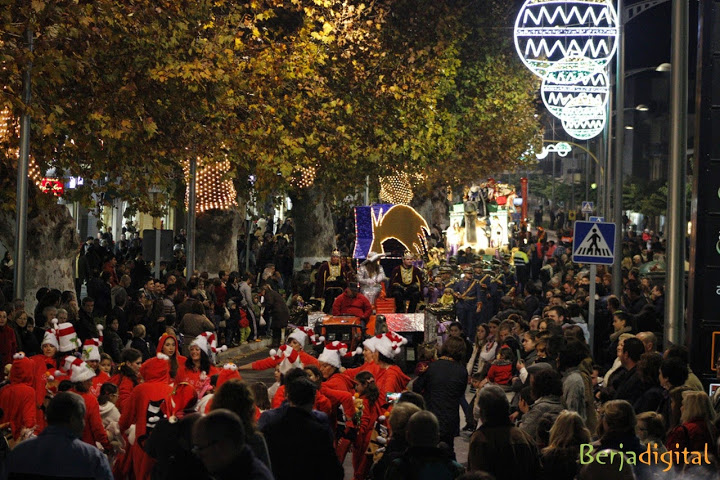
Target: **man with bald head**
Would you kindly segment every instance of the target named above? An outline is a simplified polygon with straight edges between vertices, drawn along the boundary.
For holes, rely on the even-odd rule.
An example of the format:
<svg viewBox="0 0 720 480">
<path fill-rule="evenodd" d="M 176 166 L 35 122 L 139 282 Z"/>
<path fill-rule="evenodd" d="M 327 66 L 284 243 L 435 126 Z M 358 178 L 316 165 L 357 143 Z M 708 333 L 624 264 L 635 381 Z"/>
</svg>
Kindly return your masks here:
<svg viewBox="0 0 720 480">
<path fill-rule="evenodd" d="M 636 335 L 636 338 L 640 340 L 643 344 L 645 348 L 645 353 L 652 353 L 657 351 L 657 339 L 654 333 L 647 331 L 641 332 Z"/>
</svg>

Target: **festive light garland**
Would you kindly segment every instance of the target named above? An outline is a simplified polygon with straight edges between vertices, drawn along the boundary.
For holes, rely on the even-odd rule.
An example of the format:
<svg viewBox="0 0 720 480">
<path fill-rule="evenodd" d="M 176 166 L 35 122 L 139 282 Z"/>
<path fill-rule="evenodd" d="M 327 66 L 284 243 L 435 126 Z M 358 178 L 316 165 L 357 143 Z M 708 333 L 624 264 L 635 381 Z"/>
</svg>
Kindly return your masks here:
<svg viewBox="0 0 720 480">
<path fill-rule="evenodd" d="M 17 122 L 14 118 L 11 110 L 9 106 L 5 106 L 0 112 L 0 142 L 9 142 L 13 132 L 17 131 Z M 34 157 L 29 156 L 28 165 L 28 176 L 38 188 L 42 189 L 43 175 Z M 17 157 L 19 157 L 19 148 L 14 148 L 9 151 L 10 156 L 13 154 Z"/>
<path fill-rule="evenodd" d="M 229 160 L 213 161 L 209 162 L 203 165 L 198 157 L 196 184 L 196 212 L 202 212 L 213 209 L 227 210 L 237 206 L 237 193 L 231 180 L 223 178 L 230 169 L 231 166 Z M 185 203 L 187 209 L 189 201 L 190 161 L 186 160 L 183 165 L 186 187 Z"/>
</svg>

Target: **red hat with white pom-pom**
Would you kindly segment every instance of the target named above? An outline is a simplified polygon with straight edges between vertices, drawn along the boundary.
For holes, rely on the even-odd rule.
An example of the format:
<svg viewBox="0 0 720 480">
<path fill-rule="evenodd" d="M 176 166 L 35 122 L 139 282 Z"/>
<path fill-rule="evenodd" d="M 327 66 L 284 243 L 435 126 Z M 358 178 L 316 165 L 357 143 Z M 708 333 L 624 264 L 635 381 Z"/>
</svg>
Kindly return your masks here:
<svg viewBox="0 0 720 480">
<path fill-rule="evenodd" d="M 299 326 L 295 328 L 292 333 L 288 337 L 288 341 L 291 339 L 296 339 L 303 349 L 307 345 L 308 339 L 314 346 L 325 341 L 325 337 L 319 336 L 311 329 Z"/>
<path fill-rule="evenodd" d="M 282 345 L 277 350 L 273 349 L 269 352 L 270 356 L 274 358 L 278 361 L 279 370 L 281 374 L 284 374 L 292 368 L 302 368 L 303 365 L 298 352 L 288 345 Z"/>
<path fill-rule="evenodd" d="M 66 356 L 63 363 L 63 368 L 70 376 L 70 381 L 74 383 L 90 380 L 95 377 L 95 373 L 84 361 L 77 357 L 73 356 Z"/>
<path fill-rule="evenodd" d="M 200 334 L 191 342 L 190 347 L 195 346 L 199 348 L 204 352 L 211 358 L 217 353 L 227 350 L 227 346 L 217 347 L 217 338 L 214 332 L 207 331 Z"/>
<path fill-rule="evenodd" d="M 242 378 L 238 371 L 237 365 L 233 363 L 226 363 L 223 367 L 219 372 L 215 388 L 216 392 L 221 385 L 230 380 L 242 380 Z"/>
<path fill-rule="evenodd" d="M 341 359 L 343 356 L 352 356 L 352 352 L 348 355 L 348 345 L 339 341 L 332 341 L 334 342 L 326 343 L 323 352 L 318 356 L 318 361 L 328 364 L 336 368 L 341 368 Z"/>
<path fill-rule="evenodd" d="M 393 332 L 387 332 L 379 337 L 375 343 L 375 348 L 377 352 L 390 359 L 392 359 L 402 351 L 401 347 L 407 343 L 407 339 Z"/>
</svg>

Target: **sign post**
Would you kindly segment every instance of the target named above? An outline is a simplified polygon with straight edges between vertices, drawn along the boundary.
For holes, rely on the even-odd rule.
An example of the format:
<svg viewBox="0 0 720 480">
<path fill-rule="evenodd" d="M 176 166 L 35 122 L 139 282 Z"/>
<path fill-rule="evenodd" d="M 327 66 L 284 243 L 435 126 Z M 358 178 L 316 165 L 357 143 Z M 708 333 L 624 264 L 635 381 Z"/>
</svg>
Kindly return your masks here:
<svg viewBox="0 0 720 480">
<path fill-rule="evenodd" d="M 590 278 L 588 324 L 588 328 L 590 336 L 589 344 L 591 351 L 594 351 L 595 302 L 596 288 L 597 264 L 613 265 L 614 261 L 614 251 L 616 247 L 614 243 L 616 225 L 611 223 L 576 221 L 573 236 L 574 242 L 572 260 L 576 263 L 590 264 Z M 583 202 L 583 210 L 586 204 L 591 202 Z"/>
<path fill-rule="evenodd" d="M 583 201 L 581 210 L 582 212 L 585 216 L 585 221 L 589 220 L 589 216 L 593 213 L 594 207 L 594 203 L 590 201 Z"/>
</svg>

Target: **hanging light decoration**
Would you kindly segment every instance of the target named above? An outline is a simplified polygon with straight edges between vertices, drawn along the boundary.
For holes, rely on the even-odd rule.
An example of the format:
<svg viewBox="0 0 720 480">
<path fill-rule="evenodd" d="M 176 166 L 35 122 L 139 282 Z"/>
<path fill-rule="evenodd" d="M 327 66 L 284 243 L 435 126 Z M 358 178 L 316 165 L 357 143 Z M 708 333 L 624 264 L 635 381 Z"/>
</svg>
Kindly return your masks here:
<svg viewBox="0 0 720 480">
<path fill-rule="evenodd" d="M 231 180 L 224 178 L 225 174 L 229 171 L 231 166 L 229 160 L 215 161 L 207 162 L 203 164 L 202 160 L 198 158 L 196 185 L 196 212 L 202 212 L 213 209 L 227 210 L 237 206 L 237 193 Z M 185 204 L 187 209 L 189 199 L 189 187 L 190 167 L 189 162 L 187 159 L 183 165 L 186 187 Z"/>
<path fill-rule="evenodd" d="M 295 166 L 290 183 L 295 187 L 299 189 L 303 189 L 312 186 L 315 180 L 317 172 L 317 166 Z"/>
<path fill-rule="evenodd" d="M 12 131 L 11 127 L 13 118 L 12 113 L 9 107 L 5 106 L 0 112 L 0 142 L 8 142 Z"/>
<path fill-rule="evenodd" d="M 381 201 L 396 204 L 408 204 L 412 201 L 414 194 L 408 173 L 399 173 L 399 174 L 381 177 L 379 178 L 380 188 L 379 197 Z"/>
</svg>

